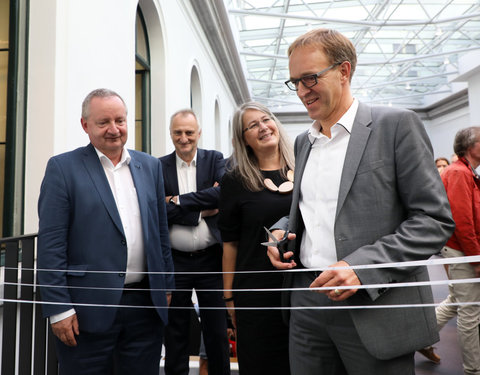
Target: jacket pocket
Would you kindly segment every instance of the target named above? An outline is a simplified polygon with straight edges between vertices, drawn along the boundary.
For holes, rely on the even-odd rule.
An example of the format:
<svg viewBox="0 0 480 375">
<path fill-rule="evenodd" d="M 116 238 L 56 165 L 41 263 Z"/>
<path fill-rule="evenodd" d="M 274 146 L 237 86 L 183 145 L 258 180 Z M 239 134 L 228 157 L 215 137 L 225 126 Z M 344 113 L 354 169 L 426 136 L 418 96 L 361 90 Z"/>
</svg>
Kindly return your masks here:
<svg viewBox="0 0 480 375">
<path fill-rule="evenodd" d="M 88 267 L 87 265 L 69 265 L 67 271 L 67 275 L 70 276 L 85 276 L 86 271 Z"/>
<path fill-rule="evenodd" d="M 362 163 L 359 167 L 357 173 L 358 174 L 360 174 L 375 170 L 384 166 L 384 161 L 382 160 L 378 160 L 368 163 Z"/>
</svg>

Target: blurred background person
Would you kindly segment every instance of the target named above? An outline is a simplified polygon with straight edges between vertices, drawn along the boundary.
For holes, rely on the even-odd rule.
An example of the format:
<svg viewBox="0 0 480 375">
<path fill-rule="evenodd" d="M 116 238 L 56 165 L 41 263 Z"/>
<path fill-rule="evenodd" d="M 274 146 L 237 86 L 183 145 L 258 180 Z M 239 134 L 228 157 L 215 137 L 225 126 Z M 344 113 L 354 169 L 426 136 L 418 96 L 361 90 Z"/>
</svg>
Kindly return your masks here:
<svg viewBox="0 0 480 375">
<path fill-rule="evenodd" d="M 441 176 L 446 190 L 456 228 L 453 234 L 441 252 L 442 256 L 447 258 L 480 255 L 480 178 L 475 170 L 480 164 L 480 127 L 470 127 L 457 132 L 454 143 L 454 150 L 459 159 L 450 166 Z M 480 306 L 471 303 L 478 303 L 480 299 L 480 288 L 478 284 L 472 283 L 458 283 L 449 285 L 449 296 L 436 308 L 437 323 L 440 330 L 457 313 L 457 329 L 459 341 L 461 347 L 464 371 L 466 375 L 480 375 L 480 345 L 479 334 Z M 448 265 L 448 279 L 464 279 L 480 277 L 480 263 L 459 263 Z M 452 306 L 451 303 L 464 303 L 458 306 Z"/>
<path fill-rule="evenodd" d="M 224 298 L 236 328 L 237 338 L 237 351 L 240 374 L 254 375 L 275 374 L 290 374 L 288 356 L 288 329 L 282 318 L 281 310 L 236 310 L 237 307 L 274 307 L 281 306 L 281 292 L 232 292 L 232 289 L 282 288 L 283 276 L 281 272 L 232 274 L 236 271 L 253 271 L 274 270 L 268 258 L 266 248 L 260 244 L 266 240 L 265 227 L 269 227 L 283 216 L 289 213 L 293 184 L 286 175 L 295 167 L 292 147 L 280 123 L 269 109 L 258 103 L 245 103 L 235 112 L 233 120 L 233 154 L 227 163 L 226 172 L 221 184 L 219 228 L 224 242 L 223 265 L 224 277 Z"/>
<path fill-rule="evenodd" d="M 439 173 L 440 174 L 442 174 L 445 169 L 450 165 L 450 163 L 447 158 L 443 157 L 440 157 L 435 160 L 435 162 L 436 166 Z"/>
</svg>

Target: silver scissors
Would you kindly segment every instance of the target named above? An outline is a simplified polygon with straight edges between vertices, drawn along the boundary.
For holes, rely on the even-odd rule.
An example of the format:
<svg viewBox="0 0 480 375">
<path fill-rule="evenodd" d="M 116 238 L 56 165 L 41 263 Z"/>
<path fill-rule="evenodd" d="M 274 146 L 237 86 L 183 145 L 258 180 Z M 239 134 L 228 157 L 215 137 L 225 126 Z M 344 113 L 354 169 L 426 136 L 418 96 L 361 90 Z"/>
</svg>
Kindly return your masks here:
<svg viewBox="0 0 480 375">
<path fill-rule="evenodd" d="M 289 231 L 286 231 L 283 237 L 279 240 L 265 227 L 264 227 L 269 239 L 272 241 L 268 242 L 262 242 L 261 245 L 266 246 L 274 246 L 278 248 L 280 260 L 283 262 L 288 263 L 292 261 L 292 258 L 288 259 L 284 258 L 284 254 L 288 251 L 287 249 L 288 237 Z"/>
</svg>

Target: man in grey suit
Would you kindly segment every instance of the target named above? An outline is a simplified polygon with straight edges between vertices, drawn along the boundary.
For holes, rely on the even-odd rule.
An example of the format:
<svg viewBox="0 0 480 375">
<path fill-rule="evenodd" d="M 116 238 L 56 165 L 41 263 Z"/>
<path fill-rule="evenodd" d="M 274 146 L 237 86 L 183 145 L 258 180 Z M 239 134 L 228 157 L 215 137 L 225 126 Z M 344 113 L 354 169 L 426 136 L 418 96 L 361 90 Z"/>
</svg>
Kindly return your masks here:
<svg viewBox="0 0 480 375">
<path fill-rule="evenodd" d="M 275 235 L 279 238 L 289 229 L 289 251 L 284 256 L 292 262 L 281 263 L 277 247 L 268 247 L 268 254 L 274 266 L 281 269 L 306 268 L 305 272 L 287 273 L 286 286 L 296 288 L 331 287 L 316 294 L 306 290 L 289 293 L 287 301 L 293 308 L 290 314 L 290 357 L 292 374 L 313 375 L 365 374 L 398 375 L 414 374 L 414 351 L 438 340 L 434 308 L 418 305 L 434 303 L 430 286 L 394 287 L 395 283 L 429 281 L 426 267 L 405 267 L 353 269 L 340 267 L 423 260 L 439 252 L 454 229 L 447 198 L 433 160 L 432 149 L 423 125 L 417 115 L 410 111 L 385 107 L 371 107 L 355 100 L 350 91 L 351 80 L 356 64 L 355 46 L 344 36 L 333 30 L 320 29 L 311 31 L 297 39 L 288 49 L 290 80 L 285 83 L 297 93 L 314 122 L 309 130 L 297 137 L 295 144 L 296 165 L 293 198 L 290 214 L 273 226 Z M 392 284 L 391 288 L 384 287 L 358 288 L 376 284 Z"/>
</svg>

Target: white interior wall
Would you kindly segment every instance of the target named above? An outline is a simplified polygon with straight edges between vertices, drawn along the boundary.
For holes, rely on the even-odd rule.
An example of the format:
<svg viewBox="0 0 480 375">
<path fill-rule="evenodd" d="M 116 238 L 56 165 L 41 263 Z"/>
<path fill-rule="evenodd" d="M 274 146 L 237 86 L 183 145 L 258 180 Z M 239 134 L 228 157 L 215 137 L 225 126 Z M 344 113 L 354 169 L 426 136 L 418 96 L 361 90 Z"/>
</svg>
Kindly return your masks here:
<svg viewBox="0 0 480 375">
<path fill-rule="evenodd" d="M 451 81 L 456 88 L 468 87 L 468 96 L 469 106 L 459 109 L 439 118 L 433 120 L 426 124 L 427 131 L 431 139 L 434 150 L 435 158 L 443 156 L 444 157 L 450 158 L 453 153 L 453 143 L 455 135 L 458 130 L 471 126 L 480 126 L 480 106 L 477 104 L 480 103 L 480 51 L 472 51 L 458 60 L 459 74 Z"/>
<path fill-rule="evenodd" d="M 203 33 L 201 26 L 195 17 L 188 1 L 184 0 L 177 1 L 161 0 L 160 4 L 166 16 L 165 21 L 166 48 L 168 52 L 166 56 L 166 69 L 168 73 L 166 79 L 167 92 L 166 101 L 166 114 L 168 119 L 176 110 L 190 106 L 190 80 L 192 67 L 196 66 L 199 75 L 202 100 L 202 111 L 200 120 L 202 125 L 202 147 L 208 149 L 215 149 L 215 101 L 218 100 L 220 108 L 220 121 L 222 129 L 228 127 L 228 120 L 235 108 L 235 103 L 218 64 Z M 220 151 L 228 156 L 230 150 L 228 137 L 222 136 Z M 174 148 L 170 140 L 167 127 L 166 132 L 167 143 L 166 153 L 172 152 Z"/>
<path fill-rule="evenodd" d="M 37 232 L 38 220 L 36 209 L 40 186 L 48 159 L 52 156 L 88 144 L 88 138 L 80 126 L 81 103 L 86 95 L 95 88 L 106 87 L 117 91 L 124 99 L 129 109 L 128 121 L 130 134 L 127 147 L 134 147 L 135 55 L 135 19 L 138 0 L 123 0 L 120 7 L 118 0 L 45 0 L 30 2 L 29 73 L 27 119 L 27 141 L 25 191 L 25 233 Z M 203 142 L 204 148 L 215 148 L 215 100 L 219 100 L 221 126 L 227 127 L 235 103 L 201 28 L 191 11 L 188 0 L 139 0 L 145 15 L 149 37 L 152 63 L 152 154 L 158 157 L 173 150 L 168 131 L 169 116 L 176 110 L 190 105 L 190 74 L 193 64 L 197 65 L 201 81 Z M 222 132 L 221 151 L 229 152 L 227 132 Z"/>
<path fill-rule="evenodd" d="M 37 228 L 37 220 L 36 207 L 40 185 L 47 161 L 53 155 L 87 144 L 89 139 L 80 126 L 81 104 L 84 97 L 94 88 L 105 87 L 115 90 L 123 97 L 130 109 L 134 109 L 134 89 L 135 13 L 137 0 L 125 0 L 120 8 L 116 0 L 48 0 L 40 2 L 31 2 L 30 7 L 29 54 L 28 71 L 27 141 L 25 189 L 25 233 L 35 232 Z M 130 134 L 134 133 L 134 110 L 129 112 Z M 131 138 L 127 145 L 132 145 L 135 139 Z M 116 16 L 111 16 L 114 8 Z"/>
<path fill-rule="evenodd" d="M 25 210 L 24 216 L 25 220 L 24 233 L 35 233 L 37 229 L 37 223 L 36 204 L 38 199 L 39 185 L 43 175 L 48 156 L 55 152 L 55 111 L 56 107 L 55 94 L 55 75 L 56 65 L 55 56 L 57 27 L 56 22 L 57 0 L 46 0 L 41 3 L 31 1 L 30 8 L 35 17 L 30 16 L 29 25 L 30 32 L 29 41 L 29 60 L 28 95 L 26 141 L 25 194 L 24 200 Z"/>
<path fill-rule="evenodd" d="M 470 126 L 480 126 L 480 70 L 477 69 L 475 74 L 472 74 L 468 80 L 469 92 L 470 121 Z"/>
<path fill-rule="evenodd" d="M 425 122 L 425 126 L 433 147 L 434 153 L 434 158 L 445 157 L 450 160 L 453 153 L 453 143 L 455 135 L 457 131 L 468 126 L 469 126 L 469 107 L 463 108 L 436 119 Z"/>
</svg>

